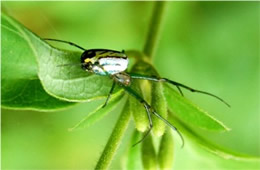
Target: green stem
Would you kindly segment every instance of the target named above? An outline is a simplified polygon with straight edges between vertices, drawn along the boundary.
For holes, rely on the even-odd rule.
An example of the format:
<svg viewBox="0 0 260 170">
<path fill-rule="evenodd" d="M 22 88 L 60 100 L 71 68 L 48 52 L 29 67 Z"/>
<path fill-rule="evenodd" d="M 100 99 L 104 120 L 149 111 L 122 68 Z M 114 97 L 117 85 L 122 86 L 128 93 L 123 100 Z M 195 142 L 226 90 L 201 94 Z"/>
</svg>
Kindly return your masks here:
<svg viewBox="0 0 260 170">
<path fill-rule="evenodd" d="M 119 146 L 123 136 L 125 132 L 130 121 L 131 113 L 130 114 L 129 102 L 127 101 L 117 122 L 110 137 L 96 166 L 95 169 L 98 170 L 103 169 L 101 170 L 108 169 L 108 168 Z"/>
<path fill-rule="evenodd" d="M 166 5 L 166 1 L 158 1 L 154 3 L 154 8 L 152 16 L 149 27 L 149 31 L 147 35 L 146 42 L 144 48 L 144 54 L 150 58 L 150 60 L 153 56 L 156 50 L 157 44 L 159 40 L 160 31 L 162 27 L 162 23 L 163 17 L 165 13 Z"/>
<path fill-rule="evenodd" d="M 131 115 L 128 100 L 117 122 L 109 139 L 97 164 L 95 168 L 97 170 L 102 169 L 107 169 L 109 166 L 120 144 L 122 138 L 130 121 L 130 119 Z M 149 30 L 144 49 L 144 54 L 151 58 L 155 52 L 155 48 L 157 44 L 159 37 L 160 29 L 161 25 L 166 2 L 165 1 L 161 1 L 159 2 L 155 2 L 155 6 L 153 11 L 152 18 L 150 23 Z"/>
</svg>

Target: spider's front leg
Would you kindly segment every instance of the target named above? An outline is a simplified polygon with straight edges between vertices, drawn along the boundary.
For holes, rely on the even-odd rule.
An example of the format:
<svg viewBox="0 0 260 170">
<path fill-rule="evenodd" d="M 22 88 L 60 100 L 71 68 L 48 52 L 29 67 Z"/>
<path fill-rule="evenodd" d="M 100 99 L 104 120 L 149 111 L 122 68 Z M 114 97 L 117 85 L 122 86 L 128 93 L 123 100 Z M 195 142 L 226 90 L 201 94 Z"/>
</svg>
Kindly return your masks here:
<svg viewBox="0 0 260 170">
<path fill-rule="evenodd" d="M 225 101 L 221 98 L 211 93 L 195 89 L 180 83 L 166 78 L 161 78 L 154 76 L 149 76 L 143 75 L 132 73 L 130 73 L 131 78 L 133 79 L 137 79 L 148 80 L 158 82 L 166 82 L 175 86 L 176 86 L 182 96 L 183 96 L 183 94 L 180 87 L 184 88 L 192 92 L 194 92 L 208 95 L 213 97 L 217 99 L 229 107 L 231 106 Z"/>
</svg>

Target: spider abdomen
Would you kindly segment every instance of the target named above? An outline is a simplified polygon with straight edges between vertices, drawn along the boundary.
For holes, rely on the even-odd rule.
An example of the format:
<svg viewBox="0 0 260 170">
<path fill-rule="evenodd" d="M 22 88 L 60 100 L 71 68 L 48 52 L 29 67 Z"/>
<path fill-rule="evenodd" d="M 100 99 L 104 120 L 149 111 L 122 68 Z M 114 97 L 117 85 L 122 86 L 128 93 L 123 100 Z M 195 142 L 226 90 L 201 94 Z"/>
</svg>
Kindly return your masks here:
<svg viewBox="0 0 260 170">
<path fill-rule="evenodd" d="M 105 72 L 110 75 L 114 75 L 114 74 L 122 72 L 126 70 L 128 66 L 128 58 L 109 57 L 104 57 L 106 58 L 101 58 L 98 60 L 99 64 L 103 69 L 103 72 Z"/>
</svg>

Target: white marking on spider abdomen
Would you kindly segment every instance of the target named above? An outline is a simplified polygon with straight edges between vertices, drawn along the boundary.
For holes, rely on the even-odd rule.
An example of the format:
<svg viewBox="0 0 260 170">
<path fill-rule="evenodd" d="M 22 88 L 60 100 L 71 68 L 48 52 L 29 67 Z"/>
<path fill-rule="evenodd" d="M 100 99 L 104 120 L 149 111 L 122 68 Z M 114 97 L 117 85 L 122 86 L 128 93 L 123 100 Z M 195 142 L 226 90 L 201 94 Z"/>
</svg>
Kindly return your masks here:
<svg viewBox="0 0 260 170">
<path fill-rule="evenodd" d="M 128 58 L 121 58 L 111 57 L 107 57 L 105 58 L 101 58 L 97 61 L 99 61 L 99 65 L 104 69 L 104 71 L 111 75 L 122 72 L 126 70 L 128 65 Z"/>
<path fill-rule="evenodd" d="M 107 74 L 101 67 L 97 66 L 93 66 L 93 68 L 92 69 L 95 74 L 102 75 L 107 75 Z"/>
</svg>

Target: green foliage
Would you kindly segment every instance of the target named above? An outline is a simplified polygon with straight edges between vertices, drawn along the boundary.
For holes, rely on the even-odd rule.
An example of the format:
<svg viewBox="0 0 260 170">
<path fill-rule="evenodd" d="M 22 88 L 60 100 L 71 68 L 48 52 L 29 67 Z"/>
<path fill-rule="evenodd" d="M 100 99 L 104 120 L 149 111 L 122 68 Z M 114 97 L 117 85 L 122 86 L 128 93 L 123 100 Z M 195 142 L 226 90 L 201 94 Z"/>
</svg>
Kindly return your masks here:
<svg viewBox="0 0 260 170">
<path fill-rule="evenodd" d="M 115 108 L 122 98 L 123 95 L 121 94 L 118 95 L 113 97 L 113 98 L 109 100 L 109 102 L 106 107 L 103 108 L 103 104 L 98 107 L 97 109 L 90 113 L 78 123 L 73 127 L 68 130 L 72 130 L 71 131 L 80 129 L 89 127 L 90 126 L 97 122 L 97 121 L 101 119 Z"/>
<path fill-rule="evenodd" d="M 54 48 L 20 24 L 4 14 L 2 14 L 2 80 L 2 106 L 11 109 L 24 109 L 40 111 L 47 111 L 60 109 L 75 105 L 78 102 L 90 101 L 106 97 L 110 88 L 112 81 L 107 77 L 103 77 L 87 73 L 80 68 L 79 65 L 62 67 L 58 67 L 59 65 L 75 63 L 79 63 L 80 53 Z M 152 105 L 160 115 L 169 120 L 175 126 L 176 126 L 185 137 L 185 141 L 192 141 L 208 151 L 226 159 L 243 160 L 258 160 L 260 158 L 229 151 L 209 141 L 200 135 L 196 130 L 197 129 L 208 131 L 224 132 L 230 130 L 224 124 L 183 97 L 168 85 L 155 83 L 149 84 L 150 90 L 143 89 L 145 82 L 141 81 L 133 81 L 132 85 L 135 90 L 146 99 L 152 103 Z M 140 134 L 135 133 L 128 148 L 129 151 L 126 162 L 126 169 L 138 169 L 142 168 L 139 160 L 142 154 L 143 165 L 145 169 L 156 169 L 159 163 L 161 169 L 172 167 L 174 155 L 173 140 L 170 133 L 164 133 L 165 129 L 165 124 L 156 117 L 153 116 L 154 127 L 153 132 L 154 136 L 149 136 L 142 144 L 142 151 L 139 145 L 134 148 L 130 147 L 140 139 Z M 138 130 L 144 132 L 149 126 L 146 112 L 140 103 L 131 97 L 127 102 L 117 123 L 96 166 L 96 169 L 107 169 L 114 158 L 130 120 L 130 115 L 133 115 Z M 122 94 L 118 89 L 105 109 L 100 106 L 72 128 L 72 130 L 88 127 L 95 123 L 116 108 L 117 104 L 121 101 Z M 139 52 L 128 55 L 139 59 L 134 65 L 132 70 L 146 75 L 159 75 L 154 67 L 150 62 L 151 58 L 148 58 Z M 156 137 L 163 135 L 161 141 L 158 152 L 152 142 Z M 149 42 L 146 48 L 146 53 L 153 52 L 157 42 Z M 160 22 L 156 22 L 159 27 Z M 169 117 L 167 110 L 170 111 Z"/>
<path fill-rule="evenodd" d="M 167 105 L 163 90 L 163 86 L 162 83 L 158 82 L 160 83 L 153 83 L 152 86 L 152 100 L 151 104 L 154 108 L 160 115 L 166 119 L 167 119 L 168 116 Z M 158 137 L 162 136 L 164 134 L 166 125 L 164 125 L 166 124 L 157 118 L 158 117 L 152 116 L 153 124 L 153 133 Z"/>
<path fill-rule="evenodd" d="M 130 99 L 129 97 L 130 107 L 132 111 L 133 118 L 135 122 L 135 125 L 138 131 L 143 132 L 144 132 L 148 129 L 149 125 L 149 122 L 146 111 L 143 107 L 143 105 L 137 100 L 133 97 L 131 95 Z M 141 86 L 141 81 L 139 80 L 132 82 L 132 86 L 133 90 L 134 90 L 143 97 L 143 93 L 140 86 Z"/>
<path fill-rule="evenodd" d="M 148 136 L 147 139 L 142 142 L 142 160 L 144 169 L 151 170 L 156 170 L 158 165 L 157 162 L 156 152 L 154 146 L 152 139 L 152 137 L 150 136 Z"/>
<path fill-rule="evenodd" d="M 131 170 L 135 169 L 142 170 L 143 168 L 141 158 L 141 145 L 137 145 L 134 147 L 129 147 L 126 156 L 125 154 L 124 167 L 127 170 Z M 135 130 L 132 135 L 129 146 L 133 146 L 141 137 L 140 133 L 136 130 Z"/>
<path fill-rule="evenodd" d="M 163 135 L 161 140 L 160 143 L 158 157 L 158 162 L 160 166 L 161 169 L 171 169 L 173 167 L 174 153 L 174 143 L 172 134 L 169 130 L 171 130 L 168 128 L 168 132 Z"/>
<path fill-rule="evenodd" d="M 161 83 L 159 82 L 150 82 L 146 80 L 134 80 L 135 82 L 139 82 L 139 86 L 143 87 L 142 90 L 143 94 L 147 94 L 143 96 L 153 107 L 161 116 L 167 119 L 167 105 L 166 100 L 164 96 L 163 87 Z M 140 74 L 141 75 L 146 75 L 157 76 L 159 77 L 158 73 L 154 67 L 150 64 L 149 63 L 144 61 L 144 60 L 148 60 L 149 61 L 145 55 L 141 53 L 135 52 L 137 53 L 132 53 L 137 59 L 136 63 L 131 70 L 131 72 Z M 152 131 L 157 137 L 162 136 L 165 130 L 165 123 L 158 119 L 156 116 L 152 115 L 153 127 Z M 138 115 L 137 115 L 133 117 L 138 117 L 135 119 L 136 125 L 137 123 L 139 118 L 137 118 L 142 116 Z M 143 118 L 146 122 L 146 123 L 148 127 L 148 120 L 147 116 Z M 141 109 L 140 108 L 136 108 L 136 110 L 139 110 Z M 140 114 L 140 110 L 139 112 L 135 114 Z"/>
<path fill-rule="evenodd" d="M 194 127 L 199 127 L 203 129 L 219 131 L 225 131 L 229 130 L 224 124 L 217 120 L 207 113 L 201 109 L 190 102 L 190 101 L 183 97 L 170 87 L 167 85 L 164 86 L 164 91 L 167 102 L 170 110 L 179 117 L 187 124 L 196 126 Z"/>
<path fill-rule="evenodd" d="M 241 160 L 246 161 L 260 161 L 260 158 L 258 157 L 253 156 L 239 153 L 234 152 L 217 145 L 211 142 L 204 137 L 199 134 L 194 130 L 188 126 L 184 125 L 184 122 L 183 122 L 174 114 L 170 112 L 169 117 L 169 121 L 175 125 L 179 127 L 181 132 L 185 133 L 185 135 L 195 143 L 200 145 L 202 147 L 208 151 L 221 157 L 225 159 Z"/>
<path fill-rule="evenodd" d="M 107 143 L 103 151 L 95 168 L 96 170 L 103 169 L 108 169 L 109 166 L 114 157 L 119 146 L 122 140 L 124 134 L 126 130 L 130 120 L 131 116 L 129 105 L 129 101 L 127 101 L 121 114 Z"/>
<path fill-rule="evenodd" d="M 35 110 L 45 110 L 66 107 L 75 104 L 70 102 L 89 101 L 104 98 L 109 90 L 112 82 L 106 78 L 87 73 L 78 66 L 70 66 L 58 67 L 61 65 L 69 63 L 79 63 L 80 53 L 57 49 L 49 45 L 40 38 L 18 23 L 3 13 L 2 18 L 3 39 L 2 37 L 3 50 L 2 53 L 3 58 L 2 67 L 2 105 L 10 108 L 17 107 L 24 109 L 28 108 Z M 49 100 L 48 106 L 40 106 L 43 102 Z M 11 86 L 14 86 L 11 91 L 6 88 Z M 70 101 L 68 102 L 57 100 L 59 99 Z"/>
<path fill-rule="evenodd" d="M 62 101 L 49 95 L 44 89 L 44 88 L 40 82 L 38 75 L 38 71 L 37 60 L 34 51 L 34 46 L 30 43 L 28 34 L 30 34 L 32 38 L 37 38 L 32 33 L 9 17 L 2 13 L 2 22 L 1 26 L 2 30 L 2 54 L 1 73 L 2 71 L 1 80 L 1 91 L 2 107 L 13 109 L 26 109 L 46 111 L 50 110 L 54 110 L 67 107 L 76 104 L 74 103 Z M 47 50 L 46 57 L 48 57 L 49 53 Z M 40 45 L 36 48 L 40 48 L 43 46 Z M 38 41 L 40 39 L 37 37 Z"/>
</svg>

